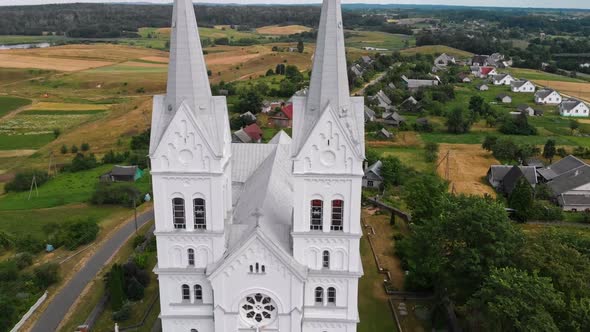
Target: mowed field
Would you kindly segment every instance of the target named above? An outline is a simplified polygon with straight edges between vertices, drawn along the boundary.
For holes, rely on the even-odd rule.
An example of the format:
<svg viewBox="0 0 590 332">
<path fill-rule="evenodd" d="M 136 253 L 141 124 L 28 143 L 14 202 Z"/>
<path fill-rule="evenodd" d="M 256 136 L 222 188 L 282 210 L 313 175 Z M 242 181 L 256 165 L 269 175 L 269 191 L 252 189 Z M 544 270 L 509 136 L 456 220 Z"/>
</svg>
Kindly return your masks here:
<svg viewBox="0 0 590 332">
<path fill-rule="evenodd" d="M 289 35 L 294 34 L 311 31 L 311 28 L 300 25 L 296 25 L 278 26 L 269 26 L 263 27 L 256 29 L 257 33 L 265 35 Z"/>
<path fill-rule="evenodd" d="M 399 52 L 404 55 L 414 55 L 418 53 L 425 54 L 440 54 L 444 53 L 461 58 L 465 58 L 473 56 L 473 53 L 468 52 L 457 49 L 451 47 L 440 45 L 433 45 L 431 46 L 423 46 L 405 49 Z"/>
</svg>

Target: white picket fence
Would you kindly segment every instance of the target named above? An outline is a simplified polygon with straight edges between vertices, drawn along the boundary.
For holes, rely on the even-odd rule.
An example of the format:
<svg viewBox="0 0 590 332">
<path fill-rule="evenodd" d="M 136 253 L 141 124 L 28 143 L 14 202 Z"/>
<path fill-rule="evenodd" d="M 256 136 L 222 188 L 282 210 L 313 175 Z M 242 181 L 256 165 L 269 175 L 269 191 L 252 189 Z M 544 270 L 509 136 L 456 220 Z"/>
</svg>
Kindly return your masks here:
<svg viewBox="0 0 590 332">
<path fill-rule="evenodd" d="M 10 331 L 11 332 L 16 332 L 23 326 L 26 321 L 34 312 L 46 299 L 48 295 L 48 294 L 47 290 L 37 301 L 34 305 L 32 305 L 30 309 L 25 314 L 21 319 Z"/>
</svg>

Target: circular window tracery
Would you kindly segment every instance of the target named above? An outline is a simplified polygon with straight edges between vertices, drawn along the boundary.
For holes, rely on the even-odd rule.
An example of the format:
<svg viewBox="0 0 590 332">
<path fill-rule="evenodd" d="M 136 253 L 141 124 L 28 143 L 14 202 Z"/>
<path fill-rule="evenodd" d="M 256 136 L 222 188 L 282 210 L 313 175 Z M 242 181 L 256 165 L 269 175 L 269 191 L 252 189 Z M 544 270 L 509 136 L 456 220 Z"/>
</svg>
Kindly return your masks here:
<svg viewBox="0 0 590 332">
<path fill-rule="evenodd" d="M 252 326 L 260 327 L 265 326 L 273 322 L 276 318 L 276 313 L 277 307 L 273 300 L 270 297 L 260 293 L 256 293 L 248 296 L 243 300 L 240 306 L 240 312 L 243 320 Z"/>
</svg>

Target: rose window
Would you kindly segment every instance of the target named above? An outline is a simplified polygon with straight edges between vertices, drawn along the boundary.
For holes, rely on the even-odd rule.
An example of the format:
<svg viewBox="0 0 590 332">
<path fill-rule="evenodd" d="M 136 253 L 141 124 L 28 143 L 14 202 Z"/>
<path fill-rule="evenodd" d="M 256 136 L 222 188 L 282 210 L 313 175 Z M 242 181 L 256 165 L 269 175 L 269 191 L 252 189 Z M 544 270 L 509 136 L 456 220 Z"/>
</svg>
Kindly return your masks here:
<svg viewBox="0 0 590 332">
<path fill-rule="evenodd" d="M 240 312 L 243 319 L 250 325 L 259 327 L 268 325 L 276 319 L 276 305 L 271 298 L 260 293 L 256 293 L 245 298 L 240 307 Z"/>
</svg>

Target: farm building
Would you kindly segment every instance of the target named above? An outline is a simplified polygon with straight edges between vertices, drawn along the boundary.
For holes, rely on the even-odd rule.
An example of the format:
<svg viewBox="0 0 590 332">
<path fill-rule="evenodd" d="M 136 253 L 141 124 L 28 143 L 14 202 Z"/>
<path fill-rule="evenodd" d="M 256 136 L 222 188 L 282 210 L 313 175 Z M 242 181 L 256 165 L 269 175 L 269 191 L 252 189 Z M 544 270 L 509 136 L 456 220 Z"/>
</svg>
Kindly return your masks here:
<svg viewBox="0 0 590 332">
<path fill-rule="evenodd" d="M 376 95 L 372 97 L 372 100 L 377 101 L 377 106 L 387 110 L 391 109 L 392 105 L 391 106 L 392 103 L 388 96 L 382 91 L 384 90 L 380 90 Z"/>
<path fill-rule="evenodd" d="M 364 112 L 365 119 L 365 123 L 370 122 L 374 122 L 376 119 L 376 113 L 371 109 L 365 105 Z"/>
<path fill-rule="evenodd" d="M 272 116 L 269 117 L 270 122 L 272 123 L 274 127 L 279 128 L 291 128 L 292 124 L 293 114 L 293 104 L 289 104 L 284 106 L 279 110 L 275 112 Z"/>
<path fill-rule="evenodd" d="M 556 91 L 552 89 L 541 89 L 535 93 L 535 103 L 540 104 L 554 105 L 558 105 L 562 103 L 562 98 L 560 94 Z"/>
<path fill-rule="evenodd" d="M 492 165 L 488 171 L 487 176 L 489 183 L 499 192 L 508 195 L 510 195 L 514 189 L 520 178 L 524 177 L 530 185 L 534 188 L 538 182 L 536 168 L 532 166 L 520 166 L 498 165 Z"/>
<path fill-rule="evenodd" d="M 384 128 L 383 128 L 377 133 L 378 137 L 385 139 L 391 139 L 395 136 L 391 132 Z"/>
<path fill-rule="evenodd" d="M 382 122 L 385 124 L 396 127 L 399 126 L 406 121 L 405 118 L 400 115 L 396 112 L 392 112 L 387 112 L 383 113 L 382 118 Z"/>
<path fill-rule="evenodd" d="M 559 112 L 561 116 L 574 117 L 586 117 L 590 116 L 590 110 L 588 106 L 583 102 L 579 100 L 575 99 L 569 99 L 562 102 L 559 107 Z"/>
<path fill-rule="evenodd" d="M 520 80 L 522 81 L 515 81 L 511 83 L 511 88 L 512 92 L 521 93 L 534 93 L 536 89 L 535 85 L 530 81 L 524 81 Z"/>
<path fill-rule="evenodd" d="M 516 81 L 511 75 L 507 74 L 501 74 L 493 76 L 493 84 L 497 86 L 502 85 L 510 86 L 512 83 L 512 82 Z"/>
<path fill-rule="evenodd" d="M 252 124 L 237 131 L 233 134 L 232 139 L 232 143 L 260 143 L 262 139 L 263 132 L 257 124 Z"/>
<path fill-rule="evenodd" d="M 579 168 L 587 165 L 584 161 L 572 155 L 570 155 L 562 159 L 545 168 L 538 170 L 539 176 L 541 177 L 541 181 L 547 182 L 561 175 L 575 170 Z"/>
<path fill-rule="evenodd" d="M 134 182 L 140 179 L 143 175 L 143 171 L 137 166 L 114 166 L 111 171 L 107 173 L 100 176 L 100 182 Z"/>
<path fill-rule="evenodd" d="M 440 81 L 436 80 L 412 79 L 408 79 L 405 75 L 401 77 L 407 87 L 410 91 L 415 91 L 421 88 L 426 87 L 438 86 Z"/>
<path fill-rule="evenodd" d="M 548 184 L 556 198 L 559 205 L 566 211 L 585 211 L 590 210 L 590 165 L 585 165 L 560 175 L 549 182 Z"/>
<path fill-rule="evenodd" d="M 486 84 L 478 84 L 476 87 L 477 90 L 480 91 L 487 91 L 489 90 L 489 86 Z"/>
<path fill-rule="evenodd" d="M 383 182 L 383 178 L 381 174 L 382 161 L 378 161 L 373 164 L 365 168 L 365 170 L 362 182 L 363 187 L 368 188 L 380 188 Z"/>
<path fill-rule="evenodd" d="M 447 66 L 451 64 L 456 64 L 456 62 L 455 57 L 448 55 L 445 53 L 443 53 L 434 60 L 435 67 L 436 66 Z"/>
<path fill-rule="evenodd" d="M 501 94 L 497 96 L 496 99 L 501 102 L 506 104 L 511 103 L 512 103 L 512 97 L 506 94 Z"/>
</svg>

